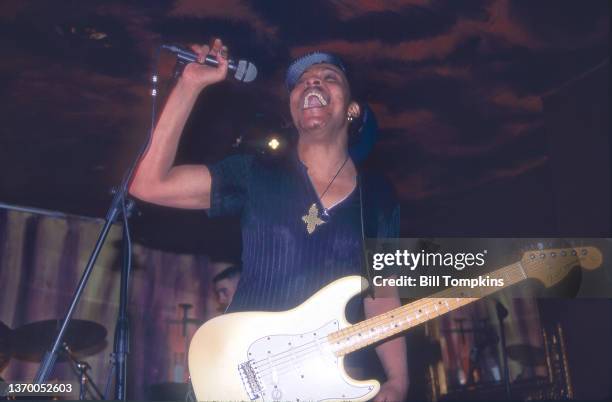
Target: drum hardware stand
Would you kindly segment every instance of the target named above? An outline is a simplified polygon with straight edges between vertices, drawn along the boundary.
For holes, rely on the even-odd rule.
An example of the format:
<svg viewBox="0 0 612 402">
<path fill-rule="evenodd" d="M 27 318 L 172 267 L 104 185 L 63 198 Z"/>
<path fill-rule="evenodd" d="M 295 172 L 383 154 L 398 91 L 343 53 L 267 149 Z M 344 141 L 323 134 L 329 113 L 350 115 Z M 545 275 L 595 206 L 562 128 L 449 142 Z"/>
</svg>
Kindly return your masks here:
<svg viewBox="0 0 612 402">
<path fill-rule="evenodd" d="M 87 387 L 87 382 L 88 380 L 87 369 L 91 367 L 85 362 L 79 362 L 75 364 L 80 374 L 79 385 L 80 383 L 79 396 L 79 400 L 85 400 L 86 391 Z"/>
<path fill-rule="evenodd" d="M 498 376 L 495 375 L 495 367 L 488 362 L 489 355 L 487 352 L 491 351 L 491 346 L 496 345 L 500 340 L 496 333 L 492 332 L 492 328 L 489 326 L 489 317 L 477 319 L 473 316 L 472 321 L 472 328 L 474 343 L 470 351 L 470 360 L 469 379 L 468 383 L 473 384 L 477 382 L 486 381 L 485 378 L 489 375 L 495 380 L 499 381 L 499 366 L 497 366 Z"/>
<path fill-rule="evenodd" d="M 50 350 L 46 352 L 34 379 L 33 382 L 39 384 L 46 382 L 56 361 L 66 330 L 86 286 L 100 252 L 110 230 L 115 221 L 121 216 L 123 221 L 123 259 L 120 289 L 120 301 L 114 341 L 114 352 L 112 356 L 111 372 L 116 372 L 115 395 L 112 399 L 121 400 L 126 400 L 127 355 L 129 351 L 129 329 L 127 309 L 127 303 L 129 299 L 129 277 L 131 266 L 131 245 L 128 227 L 128 219 L 134 205 L 133 201 L 128 199 L 128 188 L 137 165 L 145 151 L 154 128 L 158 77 L 156 71 L 152 76 L 152 83 L 151 96 L 153 97 L 150 130 L 148 136 L 131 165 L 124 175 L 120 186 L 113 190 L 113 197 L 105 218 L 105 222 L 74 293 L 61 325 Z"/>
<path fill-rule="evenodd" d="M 573 385 L 571 379 L 565 339 L 562 326 L 559 322 L 553 327 L 542 329 L 549 388 L 547 397 L 551 399 L 574 399 L 574 394 Z"/>
<path fill-rule="evenodd" d="M 459 328 L 453 332 L 457 332 L 460 334 L 462 347 L 463 349 L 466 345 L 466 331 L 463 325 L 467 318 L 455 318 L 454 321 L 458 324 Z M 464 367 L 462 363 L 459 363 L 459 382 L 463 385 L 467 384 L 469 376 L 469 367 L 467 368 L 468 372 L 465 372 Z"/>
<path fill-rule="evenodd" d="M 500 328 L 500 337 L 502 353 L 503 369 L 503 379 L 506 393 L 506 397 L 509 401 L 511 398 L 511 393 L 509 375 L 508 357 L 506 347 L 506 340 L 504 324 L 504 320 L 508 315 L 508 311 L 501 302 L 497 301 L 496 304 L 496 310 Z"/>
<path fill-rule="evenodd" d="M 68 345 L 65 342 L 63 345 L 64 350 L 64 354 L 68 359 L 71 367 L 73 371 L 79 380 L 79 400 L 85 400 L 88 385 L 90 385 L 100 399 L 104 399 L 103 395 L 89 374 L 87 370 L 91 370 L 91 366 L 85 361 L 80 361 L 76 359 Z"/>
</svg>

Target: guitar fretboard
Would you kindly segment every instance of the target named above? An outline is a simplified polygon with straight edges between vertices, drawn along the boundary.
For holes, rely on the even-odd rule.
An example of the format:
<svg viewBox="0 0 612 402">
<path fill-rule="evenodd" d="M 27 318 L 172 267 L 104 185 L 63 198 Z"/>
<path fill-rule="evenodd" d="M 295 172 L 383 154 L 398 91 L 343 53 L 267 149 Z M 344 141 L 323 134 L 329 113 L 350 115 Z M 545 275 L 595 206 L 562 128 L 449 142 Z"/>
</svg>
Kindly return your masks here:
<svg viewBox="0 0 612 402">
<path fill-rule="evenodd" d="M 492 279 L 503 279 L 504 287 L 480 287 L 468 289 L 459 287 L 449 288 L 422 299 L 397 308 L 335 332 L 328 336 L 328 341 L 337 356 L 342 356 L 370 345 L 433 319 L 521 281 L 528 277 L 520 261 L 486 274 Z"/>
</svg>

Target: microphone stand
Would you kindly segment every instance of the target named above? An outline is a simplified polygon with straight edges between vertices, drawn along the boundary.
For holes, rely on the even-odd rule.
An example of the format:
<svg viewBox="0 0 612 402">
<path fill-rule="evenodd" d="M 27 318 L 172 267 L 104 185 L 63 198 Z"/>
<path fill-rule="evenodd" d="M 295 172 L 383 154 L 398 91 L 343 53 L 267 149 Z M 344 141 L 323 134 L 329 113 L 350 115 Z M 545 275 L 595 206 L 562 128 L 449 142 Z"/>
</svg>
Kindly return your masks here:
<svg viewBox="0 0 612 402">
<path fill-rule="evenodd" d="M 128 223 L 126 218 L 123 222 L 123 260 L 120 284 L 120 299 L 117 322 L 115 329 L 114 340 L 114 350 L 111 364 L 116 367 L 115 396 L 115 400 L 126 400 L 127 363 L 127 356 L 129 352 L 129 320 L 127 307 L 129 299 L 129 279 L 131 268 L 131 252 Z M 128 218 L 130 208 L 128 205 Z"/>
<path fill-rule="evenodd" d="M 39 384 L 46 382 L 55 363 L 59 349 L 66 331 L 75 309 L 86 286 L 89 278 L 93 270 L 94 265 L 109 232 L 116 219 L 124 208 L 125 195 L 127 191 L 128 175 L 126 175 L 123 183 L 120 189 L 115 193 L 105 219 L 105 222 L 101 230 L 98 238 L 74 293 L 71 302 L 62 322 L 60 329 L 55 338 L 51 350 L 47 351 L 36 375 L 34 379 L 35 383 Z M 128 266 L 123 268 L 129 269 Z"/>
<path fill-rule="evenodd" d="M 113 224 L 118 217 L 123 216 L 123 258 L 120 287 L 120 303 L 114 341 L 114 351 L 111 365 L 116 366 L 115 400 L 126 400 L 126 379 L 127 371 L 126 367 L 127 355 L 129 351 L 129 329 L 127 309 L 129 298 L 129 277 L 131 266 L 131 250 L 129 232 L 127 223 L 130 211 L 133 207 L 133 202 L 127 198 L 129 185 L 136 167 L 147 147 L 155 122 L 155 100 L 152 104 L 152 116 L 150 132 L 146 142 L 142 146 L 136 157 L 125 174 L 119 187 L 113 190 L 113 198 L 105 218 L 105 222 L 74 293 L 64 318 L 50 350 L 46 352 L 34 379 L 34 383 L 39 384 L 46 382 L 57 359 L 59 350 L 70 321 L 86 286 L 96 261 Z M 157 72 L 152 77 L 152 86 L 151 95 L 155 98 L 157 94 Z"/>
</svg>

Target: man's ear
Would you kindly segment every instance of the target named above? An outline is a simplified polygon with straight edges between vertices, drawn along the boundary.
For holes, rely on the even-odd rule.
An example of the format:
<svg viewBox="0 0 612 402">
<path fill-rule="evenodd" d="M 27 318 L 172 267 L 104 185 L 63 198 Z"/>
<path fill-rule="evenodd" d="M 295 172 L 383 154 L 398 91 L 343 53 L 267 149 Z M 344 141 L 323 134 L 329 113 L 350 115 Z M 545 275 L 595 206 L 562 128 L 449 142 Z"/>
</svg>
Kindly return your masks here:
<svg viewBox="0 0 612 402">
<path fill-rule="evenodd" d="M 358 103 L 354 101 L 353 101 L 349 104 L 348 111 L 348 116 L 350 116 L 354 119 L 360 117 L 361 113 L 361 109 Z"/>
</svg>

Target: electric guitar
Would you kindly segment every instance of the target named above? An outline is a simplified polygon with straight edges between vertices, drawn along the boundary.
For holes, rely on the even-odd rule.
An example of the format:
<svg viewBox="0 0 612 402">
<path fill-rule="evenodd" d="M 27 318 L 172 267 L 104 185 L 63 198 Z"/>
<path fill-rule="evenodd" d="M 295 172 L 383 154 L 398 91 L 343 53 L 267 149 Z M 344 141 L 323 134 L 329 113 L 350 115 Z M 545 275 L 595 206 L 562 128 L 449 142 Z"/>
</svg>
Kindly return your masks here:
<svg viewBox="0 0 612 402">
<path fill-rule="evenodd" d="M 488 287 L 480 289 L 479 297 L 461 297 L 462 288 L 450 288 L 353 325 L 347 322 L 344 312 L 347 301 L 365 288 L 366 280 L 358 276 L 349 276 L 337 280 L 323 288 L 298 307 L 284 312 L 242 312 L 223 315 L 206 322 L 194 335 L 189 350 L 189 368 L 194 391 L 198 401 L 219 400 L 300 401 L 340 400 L 363 401 L 372 399 L 381 387 L 377 380 L 358 381 L 349 377 L 342 366 L 345 355 L 421 324 L 493 293 L 503 287 Z M 593 247 L 539 250 L 525 253 L 520 261 L 486 274 L 493 278 L 504 278 L 505 288 L 528 278 L 538 279 L 547 287 L 557 284 L 577 264 L 585 269 L 595 269 L 602 263 L 601 251 Z"/>
</svg>

